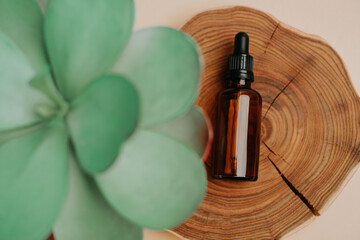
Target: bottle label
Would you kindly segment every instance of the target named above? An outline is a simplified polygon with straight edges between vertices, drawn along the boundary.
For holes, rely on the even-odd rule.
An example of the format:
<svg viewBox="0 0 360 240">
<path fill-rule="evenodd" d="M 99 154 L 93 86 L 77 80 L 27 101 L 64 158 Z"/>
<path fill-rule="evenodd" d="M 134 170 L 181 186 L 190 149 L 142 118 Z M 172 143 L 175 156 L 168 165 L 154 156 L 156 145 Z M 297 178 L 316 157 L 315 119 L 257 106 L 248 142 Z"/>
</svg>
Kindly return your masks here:
<svg viewBox="0 0 360 240">
<path fill-rule="evenodd" d="M 247 159 L 247 148 L 248 130 L 249 108 L 250 99 L 249 96 L 245 95 L 240 95 L 239 100 L 237 116 L 236 144 L 236 148 L 235 152 L 237 161 L 235 162 L 237 163 L 236 170 L 236 175 L 239 177 L 246 177 Z"/>
</svg>

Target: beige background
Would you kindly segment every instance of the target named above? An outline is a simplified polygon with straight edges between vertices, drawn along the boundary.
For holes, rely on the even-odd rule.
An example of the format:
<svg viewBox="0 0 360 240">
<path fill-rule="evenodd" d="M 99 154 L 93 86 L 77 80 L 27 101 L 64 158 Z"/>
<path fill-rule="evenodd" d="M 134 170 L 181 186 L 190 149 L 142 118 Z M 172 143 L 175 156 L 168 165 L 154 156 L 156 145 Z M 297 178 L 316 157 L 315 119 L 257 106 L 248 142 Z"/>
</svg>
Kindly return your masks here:
<svg viewBox="0 0 360 240">
<path fill-rule="evenodd" d="M 318 35 L 325 39 L 339 54 L 343 59 L 356 90 L 360 94 L 360 40 L 360 13 L 360 0 L 295 0 L 291 1 L 287 0 L 175 0 L 135 0 L 137 7 L 137 13 L 136 28 L 154 25 L 166 25 L 174 27 L 180 27 L 195 14 L 205 10 L 236 5 L 241 5 L 253 7 L 269 13 L 278 19 L 305 32 Z M 360 239 L 360 171 L 354 171 L 352 177 L 341 192 L 324 213 L 313 221 L 306 224 L 299 230 L 285 237 L 289 240 L 326 240 L 353 240 Z M 145 231 L 145 240 L 160 240 L 179 239 L 169 233 Z"/>
</svg>

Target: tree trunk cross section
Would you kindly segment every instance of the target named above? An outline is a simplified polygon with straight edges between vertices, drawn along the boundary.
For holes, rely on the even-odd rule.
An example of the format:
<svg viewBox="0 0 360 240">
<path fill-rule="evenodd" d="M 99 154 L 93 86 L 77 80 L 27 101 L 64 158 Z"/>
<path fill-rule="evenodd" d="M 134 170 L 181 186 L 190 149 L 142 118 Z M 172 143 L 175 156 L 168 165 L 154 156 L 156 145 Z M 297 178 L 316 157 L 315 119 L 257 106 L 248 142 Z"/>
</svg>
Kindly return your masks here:
<svg viewBox="0 0 360 240">
<path fill-rule="evenodd" d="M 200 94 L 197 102 L 209 115 L 216 126 L 216 96 L 225 86 L 224 78 L 228 56 L 233 52 L 233 41 L 235 34 L 241 31 L 248 32 L 250 39 L 250 53 L 254 58 L 254 68 L 255 80 L 252 86 L 262 95 L 263 99 L 259 178 L 257 182 L 241 182 L 229 180 L 219 180 L 208 177 L 208 190 L 204 201 L 195 214 L 183 224 L 174 230 L 177 234 L 188 239 L 278 239 L 307 221 L 321 215 L 327 204 L 341 189 L 345 181 L 358 164 L 360 159 L 359 149 L 360 143 L 360 100 L 353 88 L 343 63 L 337 53 L 321 38 L 301 32 L 260 11 L 244 7 L 231 8 L 207 11 L 196 15 L 181 28 L 196 39 L 200 47 L 204 60 L 204 69 L 200 86 Z M 208 159 L 204 159 L 208 169 L 211 164 L 211 154 Z"/>
</svg>

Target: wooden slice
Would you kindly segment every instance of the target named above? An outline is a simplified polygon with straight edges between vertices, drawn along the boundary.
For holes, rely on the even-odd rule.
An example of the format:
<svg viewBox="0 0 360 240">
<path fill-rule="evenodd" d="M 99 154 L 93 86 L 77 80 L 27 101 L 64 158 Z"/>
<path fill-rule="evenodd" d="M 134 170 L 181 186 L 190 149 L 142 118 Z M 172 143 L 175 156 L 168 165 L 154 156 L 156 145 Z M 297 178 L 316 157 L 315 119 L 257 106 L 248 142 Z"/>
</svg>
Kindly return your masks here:
<svg viewBox="0 0 360 240">
<path fill-rule="evenodd" d="M 216 127 L 215 115 L 217 93 L 225 87 L 224 79 L 227 60 L 233 49 L 233 37 L 240 31 L 246 31 L 250 37 L 250 53 L 254 59 L 254 67 L 255 81 L 252 86 L 263 96 L 261 150 L 258 182 L 240 182 L 232 180 L 217 180 L 209 177 L 207 194 L 204 201 L 196 213 L 186 222 L 173 231 L 187 239 L 278 239 L 308 220 L 320 215 L 325 205 L 340 189 L 344 181 L 359 162 L 360 124 L 360 100 L 353 88 L 343 63 L 337 53 L 323 40 L 318 37 L 301 32 L 288 26 L 269 15 L 260 11 L 243 7 L 234 7 L 225 9 L 207 11 L 197 15 L 184 25 L 183 30 L 193 36 L 200 46 L 204 59 L 204 70 L 201 81 L 200 94 L 197 102 L 209 115 Z M 206 161 L 207 165 L 211 165 L 211 155 Z"/>
</svg>

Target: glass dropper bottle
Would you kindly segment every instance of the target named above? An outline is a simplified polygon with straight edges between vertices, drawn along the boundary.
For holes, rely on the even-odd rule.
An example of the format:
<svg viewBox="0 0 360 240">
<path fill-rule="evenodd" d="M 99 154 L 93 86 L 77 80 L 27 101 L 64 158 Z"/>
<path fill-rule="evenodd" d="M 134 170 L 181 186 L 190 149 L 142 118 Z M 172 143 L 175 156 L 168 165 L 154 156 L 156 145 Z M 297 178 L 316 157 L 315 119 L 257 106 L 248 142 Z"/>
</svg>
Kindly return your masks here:
<svg viewBox="0 0 360 240">
<path fill-rule="evenodd" d="M 229 178 L 248 181 L 255 181 L 258 177 L 259 154 L 260 144 L 261 116 L 262 100 L 260 94 L 251 88 L 251 84 L 254 80 L 253 69 L 253 58 L 249 54 L 249 36 L 244 32 L 239 32 L 235 38 L 234 54 L 229 57 L 228 64 L 228 73 L 227 80 L 228 87 L 219 94 L 218 100 L 217 121 L 215 125 L 215 138 L 213 151 L 212 176 L 216 178 Z"/>
</svg>

